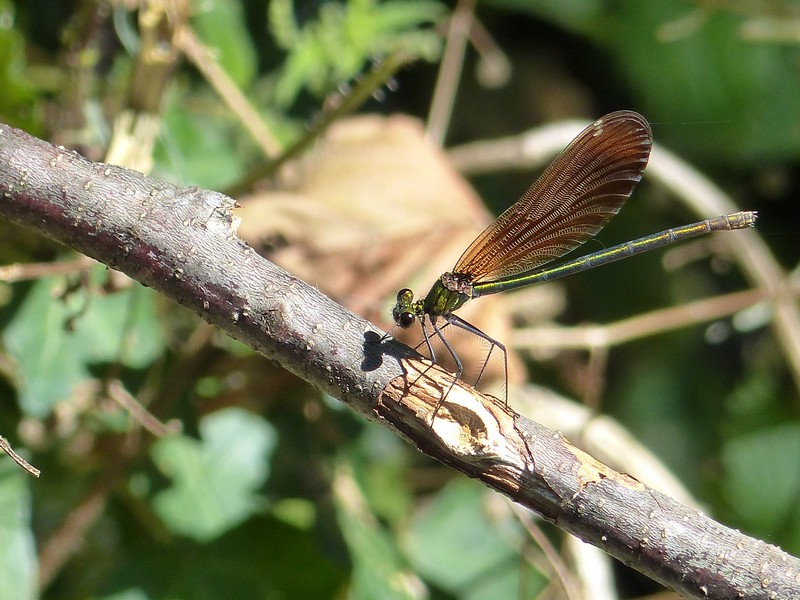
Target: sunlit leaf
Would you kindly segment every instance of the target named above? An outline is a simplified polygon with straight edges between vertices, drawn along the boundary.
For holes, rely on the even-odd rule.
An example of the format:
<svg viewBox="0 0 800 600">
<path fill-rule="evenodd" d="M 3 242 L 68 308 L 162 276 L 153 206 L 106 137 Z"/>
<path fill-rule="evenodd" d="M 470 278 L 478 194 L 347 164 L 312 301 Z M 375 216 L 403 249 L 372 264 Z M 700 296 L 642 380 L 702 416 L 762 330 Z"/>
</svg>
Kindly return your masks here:
<svg viewBox="0 0 800 600">
<path fill-rule="evenodd" d="M 514 598 L 522 587 L 531 592 L 547 583 L 542 576 L 520 562 L 519 555 L 524 539 L 519 532 L 506 521 L 490 518 L 486 503 L 487 493 L 482 487 L 469 481 L 461 480 L 451 484 L 439 493 L 432 503 L 419 512 L 412 526 L 407 545 L 409 556 L 420 574 L 440 587 L 462 598 L 473 600 L 497 598 Z"/>
<path fill-rule="evenodd" d="M 38 417 L 46 416 L 57 402 L 67 399 L 80 385 L 93 379 L 89 369 L 93 365 L 118 361 L 125 366 L 137 369 L 147 366 L 163 351 L 164 341 L 156 316 L 154 292 L 135 284 L 130 289 L 103 296 L 86 287 L 60 298 L 65 284 L 65 278 L 44 278 L 35 283 L 28 291 L 21 305 L 2 334 L 5 346 L 18 365 L 17 381 L 20 405 L 27 414 Z M 94 281 L 105 276 L 103 268 L 99 267 L 94 271 Z"/>
<path fill-rule="evenodd" d="M 269 459 L 275 445 L 275 432 L 268 423 L 252 413 L 236 408 L 230 408 L 205 416 L 200 423 L 201 440 L 197 440 L 184 435 L 177 435 L 161 439 L 152 448 L 151 455 L 158 468 L 172 480 L 172 486 L 154 496 L 154 507 L 167 526 L 173 531 L 200 541 L 211 540 L 238 524 L 263 507 L 263 503 L 255 491 L 267 478 L 269 471 Z"/>
</svg>

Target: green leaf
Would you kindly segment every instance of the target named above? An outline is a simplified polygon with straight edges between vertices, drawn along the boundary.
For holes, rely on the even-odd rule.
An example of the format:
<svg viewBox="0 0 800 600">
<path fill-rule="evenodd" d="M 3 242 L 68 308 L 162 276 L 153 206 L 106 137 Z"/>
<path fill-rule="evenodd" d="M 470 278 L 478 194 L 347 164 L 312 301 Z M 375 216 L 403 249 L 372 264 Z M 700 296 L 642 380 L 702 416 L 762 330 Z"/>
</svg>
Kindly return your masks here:
<svg viewBox="0 0 800 600">
<path fill-rule="evenodd" d="M 257 61 L 256 54 L 251 42 L 252 38 L 247 28 L 241 3 L 228 0 L 205 0 L 197 5 L 199 9 L 193 14 L 192 24 L 199 37 L 214 50 L 215 56 L 224 70 L 240 88 L 246 88 L 252 83 L 257 71 Z"/>
<path fill-rule="evenodd" d="M 350 470 L 343 465 L 338 471 L 335 485 L 337 492 L 334 497 L 340 529 L 350 552 L 350 557 L 353 563 L 353 581 L 348 597 L 356 600 L 380 598 L 387 600 L 416 598 L 414 591 L 419 585 L 414 583 L 415 578 L 402 558 L 391 533 L 382 527 L 374 514 L 370 512 L 362 491 Z"/>
<path fill-rule="evenodd" d="M 735 163 L 771 160 L 796 156 L 800 144 L 794 132 L 800 127 L 800 97 L 796 92 L 796 81 L 784 75 L 794 69 L 794 57 L 778 45 L 744 41 L 741 35 L 743 18 L 738 15 L 712 11 L 693 28 L 689 27 L 674 39 L 664 39 L 664 30 L 691 15 L 685 3 L 631 3 L 623 3 L 625 9 L 609 38 L 622 67 L 658 120 L 680 123 L 690 120 L 698 131 L 688 143 L 677 127 L 666 128 L 660 135 L 661 141 L 688 156 L 706 158 L 720 155 Z M 655 50 L 659 60 L 653 60 Z"/>
<path fill-rule="evenodd" d="M 38 566 L 35 549 L 35 543 L 31 527 L 29 483 L 32 479 L 6 456 L 0 453 L 0 600 L 22 600 L 38 598 L 36 581 L 38 572 Z"/>
<path fill-rule="evenodd" d="M 414 503 L 414 497 L 408 481 L 409 457 L 407 444 L 383 427 L 371 426 L 365 428 L 351 451 L 347 453 L 346 460 L 352 465 L 360 485 L 372 511 L 382 520 L 393 526 L 404 526 Z"/>
<path fill-rule="evenodd" d="M 520 589 L 526 589 L 532 593 L 547 583 L 543 576 L 529 568 L 521 569 L 523 562 L 518 555 L 525 540 L 515 523 L 507 520 L 492 519 L 487 508 L 487 499 L 492 498 L 481 485 L 466 480 L 458 480 L 442 490 L 431 504 L 418 514 L 412 526 L 407 545 L 409 557 L 419 573 L 439 587 L 461 598 L 476 600 L 499 598 L 516 598 Z"/>
<path fill-rule="evenodd" d="M 3 342 L 18 366 L 17 381 L 20 406 L 26 414 L 39 418 L 47 416 L 57 402 L 65 400 L 81 385 L 93 379 L 89 369 L 91 365 L 118 361 L 129 368 L 140 369 L 152 363 L 163 351 L 164 341 L 156 319 L 155 293 L 136 284 L 127 290 L 101 297 L 90 289 L 83 288 L 62 298 L 65 278 L 42 278 L 32 286 L 3 334 Z M 94 281 L 108 276 L 103 267 L 99 267 L 91 274 Z"/>
<path fill-rule="evenodd" d="M 800 423 L 794 422 L 766 429 L 728 441 L 723 448 L 722 459 L 725 470 L 723 485 L 726 500 L 730 507 L 742 521 L 762 535 L 775 535 L 783 533 L 793 520 L 797 530 L 797 500 L 800 496 Z M 800 540 L 795 540 L 793 545 L 797 546 Z"/>
<path fill-rule="evenodd" d="M 299 29 L 294 19 L 293 10 L 293 0 L 272 0 L 268 5 L 268 20 L 271 32 L 277 45 L 286 50 L 290 50 L 294 44 L 298 41 L 300 34 Z"/>
<path fill-rule="evenodd" d="M 196 185 L 211 189 L 222 189 L 243 175 L 248 140 L 242 144 L 240 126 L 229 116 L 216 111 L 216 100 L 208 100 L 203 93 L 190 88 L 180 88 L 174 86 L 163 116 L 163 127 L 154 154 L 157 164 L 156 175 L 188 185 Z"/>
<path fill-rule="evenodd" d="M 201 440 L 196 440 L 184 435 L 173 436 L 159 440 L 151 450 L 152 459 L 161 471 L 172 480 L 172 486 L 154 497 L 154 507 L 167 526 L 174 532 L 202 541 L 214 539 L 258 511 L 262 503 L 255 491 L 267 480 L 269 460 L 276 443 L 274 431 L 269 423 L 250 412 L 236 408 L 229 408 L 204 417 L 200 423 Z"/>
</svg>

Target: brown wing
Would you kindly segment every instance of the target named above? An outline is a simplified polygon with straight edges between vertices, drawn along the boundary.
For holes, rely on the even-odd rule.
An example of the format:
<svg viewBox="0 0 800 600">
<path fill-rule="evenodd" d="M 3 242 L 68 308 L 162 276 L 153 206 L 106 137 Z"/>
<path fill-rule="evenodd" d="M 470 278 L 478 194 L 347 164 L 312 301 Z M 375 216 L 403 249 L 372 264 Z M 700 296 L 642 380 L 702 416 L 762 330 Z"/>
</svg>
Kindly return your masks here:
<svg viewBox="0 0 800 600">
<path fill-rule="evenodd" d="M 652 144 L 652 134 L 646 119 L 633 111 L 618 111 L 602 117 L 582 131 L 548 167 L 521 198 L 475 239 L 456 263 L 453 272 L 468 275 L 473 283 L 498 280 L 534 269 L 569 252 L 595 235 L 622 206 L 640 179 L 648 160 Z"/>
</svg>

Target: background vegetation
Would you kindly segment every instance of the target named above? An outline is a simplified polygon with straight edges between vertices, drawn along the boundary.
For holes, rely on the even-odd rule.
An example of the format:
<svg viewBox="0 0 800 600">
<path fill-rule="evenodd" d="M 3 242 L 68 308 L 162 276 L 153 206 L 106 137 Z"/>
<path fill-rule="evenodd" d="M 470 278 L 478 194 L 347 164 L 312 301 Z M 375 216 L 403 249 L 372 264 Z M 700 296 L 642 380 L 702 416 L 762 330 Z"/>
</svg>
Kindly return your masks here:
<svg viewBox="0 0 800 600">
<path fill-rule="evenodd" d="M 0 433 L 43 472 L 36 481 L 6 459 L 0 461 L 0 599 L 323 598 L 534 598 L 552 584 L 556 550 L 565 543 L 558 530 L 515 515 L 504 500 L 427 459 L 384 429 L 363 420 L 155 294 L 44 239 L 1 222 L 0 269 Z M 107 156 L 122 114 L 155 114 L 156 134 L 148 165 L 154 177 L 236 193 L 244 206 L 243 235 L 269 255 L 359 312 L 385 323 L 393 291 L 408 283 L 391 266 L 444 245 L 441 228 L 426 236 L 403 228 L 427 211 L 436 219 L 480 210 L 403 204 L 427 180 L 414 169 L 434 155 L 384 151 L 385 138 L 367 140 L 346 170 L 327 169 L 338 148 L 330 140 L 296 149 L 333 115 L 341 126 L 353 89 L 371 92 L 359 112 L 427 118 L 454 2 L 208 0 L 164 5 L 192 37 L 176 41 L 160 26 L 147 30 L 145 17 L 160 14 L 160 3 L 122 1 L 0 0 L 0 120 L 101 161 Z M 793 2 L 590 1 L 532 2 L 499 0 L 476 5 L 479 34 L 467 51 L 443 145 L 509 136 L 562 117 L 594 117 L 619 108 L 638 110 L 652 122 L 656 140 L 694 164 L 748 209 L 760 210 L 759 232 L 787 271 L 798 262 L 798 161 L 800 154 L 800 13 Z M 616 418 L 672 471 L 716 519 L 800 554 L 800 422 L 797 377 L 770 327 L 770 305 L 762 304 L 720 321 L 663 333 L 599 353 L 564 351 L 525 356 L 524 375 Z M 676 258 L 681 267 L 666 271 L 659 252 L 577 276 L 558 286 L 566 301 L 551 317 L 564 324 L 609 321 L 742 288 L 746 283 L 721 249 L 703 244 Z M 695 219 L 678 202 L 645 180 L 626 209 L 601 235 L 605 245 Z M 502 211 L 528 186 L 534 173 L 504 170 L 473 179 L 491 212 Z M 656 585 L 620 569 L 616 586 L 621 598 L 658 592 Z M 399 55 L 407 65 L 373 89 L 368 79 Z M 229 90 L 241 90 L 256 121 L 231 107 Z M 162 49 L 163 70 L 142 62 L 142 50 Z M 517 326 L 532 319 L 530 302 L 517 301 Z M 281 161 L 285 168 L 251 186 L 252 177 Z M 192 55 L 189 39 L 214 51 Z"/>
</svg>

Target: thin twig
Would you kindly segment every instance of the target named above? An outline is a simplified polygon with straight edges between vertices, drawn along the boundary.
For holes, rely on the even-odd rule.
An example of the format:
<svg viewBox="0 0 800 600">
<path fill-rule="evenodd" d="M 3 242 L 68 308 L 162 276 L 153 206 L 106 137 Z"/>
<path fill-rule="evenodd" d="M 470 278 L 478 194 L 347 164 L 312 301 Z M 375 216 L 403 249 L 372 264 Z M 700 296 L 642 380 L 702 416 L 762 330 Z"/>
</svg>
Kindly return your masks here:
<svg viewBox="0 0 800 600">
<path fill-rule="evenodd" d="M 766 290 L 757 289 L 738 292 L 695 301 L 667 308 L 644 313 L 608 324 L 566 327 L 550 326 L 540 326 L 514 330 L 511 335 L 511 346 L 527 349 L 544 349 L 548 348 L 569 349 L 609 348 L 649 336 L 726 317 L 766 300 L 775 300 L 775 295 Z M 796 297 L 800 294 L 800 286 L 794 285 L 781 292 Z"/>
<path fill-rule="evenodd" d="M 238 118 L 240 122 L 260 148 L 265 157 L 273 159 L 281 153 L 282 146 L 267 126 L 262 117 L 228 75 L 219 65 L 211 50 L 204 46 L 189 27 L 182 27 L 176 37 L 176 43 L 186 56 L 203 75 L 211 86 L 220 96 L 225 103 Z"/>
<path fill-rule="evenodd" d="M 576 587 L 573 575 L 569 571 L 560 555 L 549 539 L 544 533 L 532 520 L 532 515 L 514 503 L 507 504 L 518 521 L 524 528 L 530 537 L 541 549 L 550 566 L 555 579 L 560 585 L 567 600 L 580 600 L 580 595 Z"/>
<path fill-rule="evenodd" d="M 182 429 L 182 424 L 177 420 L 172 420 L 167 423 L 163 423 L 153 415 L 135 398 L 125 389 L 119 380 L 111 380 L 107 386 L 107 392 L 109 397 L 130 414 L 137 423 L 157 438 L 179 433 Z"/>
<path fill-rule="evenodd" d="M 28 280 L 57 275 L 68 275 L 76 273 L 80 273 L 88 271 L 97 262 L 85 256 L 82 256 L 74 260 L 37 263 L 22 263 L 0 266 L 0 280 L 9 283 Z"/>
<path fill-rule="evenodd" d="M 473 18 L 469 34 L 470 42 L 479 56 L 479 62 L 477 66 L 477 76 L 480 83 L 488 88 L 497 88 L 507 83 L 511 75 L 512 65 L 507 55 L 499 46 L 492 35 L 478 18 Z"/>
<path fill-rule="evenodd" d="M 38 583 L 40 591 L 46 590 L 68 561 L 83 545 L 86 531 L 95 523 L 104 510 L 108 498 L 114 487 L 118 484 L 128 468 L 128 462 L 121 457 L 115 457 L 116 460 L 110 460 L 104 472 L 98 474 L 94 485 L 76 506 L 71 511 L 60 527 L 41 543 L 39 555 L 39 574 Z"/>
<path fill-rule="evenodd" d="M 0 449 L 10 457 L 21 467 L 30 474 L 38 478 L 40 475 L 41 471 L 33 466 L 16 452 L 13 449 L 4 437 L 0 436 Z"/>
<path fill-rule="evenodd" d="M 464 61 L 464 56 L 474 15 L 475 0 L 460 0 L 450 19 L 445 50 L 440 66 L 429 113 L 426 129 L 428 137 L 437 144 L 442 145 L 448 128 Z"/>
<path fill-rule="evenodd" d="M 783 348 L 783 353 L 792 373 L 796 386 L 800 390 L 800 308 L 795 298 L 782 292 L 785 286 L 785 272 L 759 234 L 757 228 L 745 231 L 736 236 L 736 242 L 728 241 L 729 252 L 736 258 L 742 270 L 754 284 L 768 291 L 774 304 L 773 331 Z M 702 215 L 723 214 L 737 209 L 732 199 L 710 180 L 676 155 L 658 146 L 654 146 L 647 174 L 672 192 L 694 211 Z"/>
</svg>

